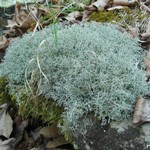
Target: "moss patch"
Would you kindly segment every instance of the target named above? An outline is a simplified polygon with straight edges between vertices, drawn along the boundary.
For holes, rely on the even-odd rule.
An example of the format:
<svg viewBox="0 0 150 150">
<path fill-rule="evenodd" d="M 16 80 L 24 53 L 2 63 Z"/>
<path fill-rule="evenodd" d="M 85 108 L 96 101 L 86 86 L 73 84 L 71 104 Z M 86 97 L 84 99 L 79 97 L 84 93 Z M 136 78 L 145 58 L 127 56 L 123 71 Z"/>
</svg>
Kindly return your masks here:
<svg viewBox="0 0 150 150">
<path fill-rule="evenodd" d="M 31 116 L 33 118 L 39 118 L 43 120 L 44 122 L 53 123 L 57 123 L 57 125 L 59 121 L 62 120 L 62 116 L 63 108 L 60 107 L 55 104 L 54 100 L 47 100 L 41 97 L 35 97 L 31 95 L 27 95 L 23 94 L 21 97 L 22 102 L 20 103 L 19 110 L 19 114 L 25 118 L 27 118 Z"/>
<path fill-rule="evenodd" d="M 89 20 L 92 21 L 103 22 L 101 23 L 108 22 L 113 23 L 117 22 L 121 22 L 121 24 L 128 25 L 135 25 L 136 22 L 140 22 L 141 21 L 146 17 L 149 15 L 142 13 L 144 12 L 139 11 L 139 9 L 129 9 L 128 7 L 124 7 L 124 9 L 117 10 L 105 11 L 107 10 L 92 13 L 89 17 Z"/>
<path fill-rule="evenodd" d="M 113 21 L 117 22 L 121 20 L 121 17 L 118 15 L 117 14 L 115 11 L 108 11 L 104 10 L 104 11 L 95 12 L 90 15 L 89 20 L 92 21 L 103 22 L 101 23 L 108 22 L 113 22 Z"/>
<path fill-rule="evenodd" d="M 9 94 L 7 86 L 8 83 L 6 78 L 2 77 L 0 79 L 0 105 L 6 103 L 10 102 L 11 100 L 11 96 Z"/>
</svg>

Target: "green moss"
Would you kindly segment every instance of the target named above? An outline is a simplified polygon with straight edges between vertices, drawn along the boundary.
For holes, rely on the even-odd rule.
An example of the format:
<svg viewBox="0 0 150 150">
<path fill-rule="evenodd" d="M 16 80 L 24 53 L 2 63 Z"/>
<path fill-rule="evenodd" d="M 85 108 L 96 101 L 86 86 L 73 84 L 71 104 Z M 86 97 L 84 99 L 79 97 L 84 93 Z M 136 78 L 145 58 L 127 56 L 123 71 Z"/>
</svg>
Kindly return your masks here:
<svg viewBox="0 0 150 150">
<path fill-rule="evenodd" d="M 9 86 L 7 86 L 8 84 L 7 79 L 3 77 L 0 77 L 0 105 L 4 103 L 13 102 L 19 107 L 19 115 L 20 115 L 25 118 L 29 118 L 30 117 L 35 118 L 39 118 L 45 122 L 49 123 L 50 124 L 54 123 L 55 124 L 62 124 L 63 126 L 64 122 L 62 116 L 62 114 L 64 110 L 62 107 L 57 106 L 54 100 L 47 100 L 41 97 L 32 96 L 31 93 L 30 93 L 25 92 L 21 87 L 20 89 L 18 93 L 20 93 L 17 95 L 15 93 L 11 95 L 9 93 Z M 66 140 L 71 143 L 73 142 L 70 132 L 67 131 L 63 132 L 63 133 Z M 19 99 L 17 98 L 21 99 L 21 102 L 17 100 Z M 19 95 L 19 98 L 18 96 Z"/>
<path fill-rule="evenodd" d="M 47 100 L 42 97 L 34 96 L 28 93 L 23 93 L 20 97 L 19 99 L 23 100 L 20 102 L 19 109 L 19 114 L 25 118 L 31 117 L 34 118 L 39 118 L 43 120 L 44 122 L 53 123 L 57 123 L 62 119 L 61 115 L 62 117 L 63 108 L 57 106 L 54 100 Z"/>
<path fill-rule="evenodd" d="M 121 20 L 121 17 L 114 12 L 116 11 L 108 11 L 104 10 L 104 11 L 95 12 L 90 15 L 89 20 L 92 21 L 103 22 L 101 23 L 108 22 L 113 22 L 113 21 L 117 22 Z"/>
<path fill-rule="evenodd" d="M 0 104 L 6 103 L 11 101 L 11 98 L 8 92 L 7 83 L 8 85 L 7 79 L 3 77 L 0 77 Z"/>
<path fill-rule="evenodd" d="M 148 16 L 148 15 L 145 14 L 140 11 L 138 10 L 140 9 L 133 8 L 135 9 L 131 9 L 127 7 L 124 7 L 124 9 L 117 10 L 105 11 L 107 10 L 92 13 L 89 17 L 89 20 L 92 21 L 103 22 L 101 23 L 107 22 L 111 22 L 111 23 L 115 22 L 119 22 L 124 25 L 122 26 L 131 25 L 135 25 L 135 23 L 142 21 L 144 18 Z"/>
</svg>

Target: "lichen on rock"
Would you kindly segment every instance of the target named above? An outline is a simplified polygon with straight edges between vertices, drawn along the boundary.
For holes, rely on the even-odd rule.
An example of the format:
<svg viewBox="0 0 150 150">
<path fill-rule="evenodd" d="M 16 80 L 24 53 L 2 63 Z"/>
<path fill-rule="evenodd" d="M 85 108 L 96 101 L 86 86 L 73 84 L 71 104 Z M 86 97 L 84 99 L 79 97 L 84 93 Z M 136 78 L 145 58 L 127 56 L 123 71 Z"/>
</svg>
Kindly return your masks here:
<svg viewBox="0 0 150 150">
<path fill-rule="evenodd" d="M 70 26 L 64 26 L 61 24 L 56 25 L 57 32 L 54 32 L 53 25 L 33 34 L 32 33 L 24 35 L 23 38 L 16 40 L 8 47 L 6 55 L 2 64 L 1 65 L 1 75 L 6 76 L 9 80 L 9 85 L 12 91 L 19 95 L 18 102 L 20 104 L 26 104 L 26 97 L 21 99 L 19 92 L 21 87 L 27 87 L 31 94 L 29 97 L 33 97 L 33 102 L 31 106 L 37 103 L 37 109 L 40 105 L 42 100 L 46 103 L 45 99 L 50 101 L 46 104 L 51 108 L 51 99 L 55 102 L 56 106 L 62 107 L 64 112 L 60 115 L 63 119 L 62 129 L 70 131 L 71 130 L 81 129 L 80 119 L 89 114 L 95 116 L 104 122 L 106 119 L 120 121 L 130 118 L 133 111 L 134 102 L 136 97 L 144 95 L 149 92 L 149 88 L 148 84 L 145 80 L 146 74 L 144 70 L 143 57 L 146 55 L 140 47 L 137 40 L 132 38 L 126 33 L 121 33 L 117 28 L 118 26 L 110 24 L 103 24 L 92 22 L 91 23 L 77 24 Z M 36 100 L 37 96 L 42 96 L 41 102 Z M 86 126 L 90 125 L 90 121 L 86 121 Z M 53 113 L 54 112 L 48 109 L 49 113 Z M 30 104 L 29 106 L 27 109 L 31 109 Z"/>
</svg>

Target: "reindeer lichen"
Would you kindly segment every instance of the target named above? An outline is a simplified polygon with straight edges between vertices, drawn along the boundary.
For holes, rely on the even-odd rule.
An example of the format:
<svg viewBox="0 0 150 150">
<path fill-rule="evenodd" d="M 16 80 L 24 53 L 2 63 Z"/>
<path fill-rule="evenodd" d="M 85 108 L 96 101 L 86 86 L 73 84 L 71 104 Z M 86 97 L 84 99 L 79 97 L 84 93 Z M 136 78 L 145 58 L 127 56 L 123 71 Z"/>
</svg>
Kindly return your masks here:
<svg viewBox="0 0 150 150">
<path fill-rule="evenodd" d="M 24 35 L 22 39 L 14 42 L 8 47 L 6 55 L 2 64 L 1 65 L 1 75 L 8 77 L 9 85 L 13 85 L 14 89 L 20 85 L 26 85 L 31 92 L 37 95 L 41 95 L 45 98 L 50 100 L 52 98 L 56 103 L 56 105 L 64 108 L 63 115 L 62 114 L 64 122 L 72 129 L 78 128 L 80 126 L 79 119 L 84 116 L 90 113 L 103 120 L 107 118 L 114 120 L 123 120 L 129 118 L 133 110 L 134 101 L 137 96 L 141 96 L 148 93 L 148 84 L 145 80 L 146 75 L 144 70 L 144 66 L 142 62 L 145 55 L 142 49 L 140 48 L 136 39 L 132 39 L 127 33 L 122 33 L 117 30 L 115 25 L 107 24 L 101 24 L 93 22 L 91 23 L 86 23 L 78 25 L 76 24 L 69 27 L 65 27 L 62 25 L 58 25 L 57 32 L 54 32 L 53 26 L 46 28 L 39 32 L 34 33 L 34 35 L 30 34 Z M 24 101 L 20 99 L 20 103 Z"/>
</svg>

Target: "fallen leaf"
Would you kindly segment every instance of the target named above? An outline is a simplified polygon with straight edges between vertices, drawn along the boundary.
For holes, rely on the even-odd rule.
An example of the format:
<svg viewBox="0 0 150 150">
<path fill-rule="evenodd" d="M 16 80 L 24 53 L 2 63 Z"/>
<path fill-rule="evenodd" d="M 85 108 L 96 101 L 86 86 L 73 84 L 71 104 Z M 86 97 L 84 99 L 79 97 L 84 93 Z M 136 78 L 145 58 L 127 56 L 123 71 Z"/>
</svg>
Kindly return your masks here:
<svg viewBox="0 0 150 150">
<path fill-rule="evenodd" d="M 150 51 L 148 51 L 146 57 L 144 58 L 144 62 L 146 66 L 147 76 L 147 81 L 149 81 L 150 79 Z"/>
<path fill-rule="evenodd" d="M 108 5 L 110 5 L 108 4 L 112 1 L 110 0 L 97 0 L 96 2 L 92 3 L 92 6 L 96 7 L 98 10 L 102 10 Z"/>
<path fill-rule="evenodd" d="M 85 9 L 85 7 L 86 5 L 82 3 L 77 2 L 76 5 L 80 8 Z"/>
<path fill-rule="evenodd" d="M 9 114 L 8 112 L 7 114 L 7 109 L 5 106 L 0 112 L 0 136 L 5 136 L 3 137 L 9 138 L 11 133 L 12 133 L 13 127 L 12 128 L 13 122 Z"/>
<path fill-rule="evenodd" d="M 103 9 L 107 6 L 109 6 L 109 4 L 113 1 L 111 0 L 96 0 L 98 1 L 94 2 L 89 6 L 85 6 L 85 10 L 90 11 L 87 13 L 96 11 L 99 10 L 105 10 Z"/>
<path fill-rule="evenodd" d="M 88 16 L 92 13 L 98 11 L 103 10 L 112 3 L 112 0 L 97 0 L 97 1 L 92 3 L 92 4 L 88 6 L 84 6 L 85 10 L 83 13 L 83 15 L 82 22 L 86 22 L 88 20 Z"/>
<path fill-rule="evenodd" d="M 65 144 L 69 144 L 68 143 L 63 136 L 60 136 L 56 138 L 51 141 L 49 141 L 46 148 L 54 148 Z"/>
<path fill-rule="evenodd" d="M 115 6 L 107 9 L 108 11 L 117 10 L 124 9 L 124 7 L 122 6 Z"/>
<path fill-rule="evenodd" d="M 1 139 L 0 142 L 0 150 L 13 150 L 13 144 L 15 140 L 14 138 L 10 138 L 10 139 L 2 141 Z"/>
<path fill-rule="evenodd" d="M 138 125 L 139 125 L 145 122 L 150 122 L 150 101 L 149 99 L 145 99 L 141 97 L 137 98 L 136 101 L 134 111 L 133 120 L 133 124 Z"/>
<path fill-rule="evenodd" d="M 150 32 L 146 32 L 146 33 L 141 34 L 141 39 L 140 37 L 141 43 L 149 43 L 150 41 Z"/>
<path fill-rule="evenodd" d="M 141 123 L 142 119 L 143 112 L 144 102 L 145 104 L 145 99 L 140 97 L 141 98 L 137 98 L 136 101 L 134 110 L 133 123 L 133 124 L 137 124 Z"/>
<path fill-rule="evenodd" d="M 82 15 L 79 11 L 78 11 L 74 11 L 76 12 L 73 12 L 67 15 L 69 16 L 65 17 L 66 20 L 70 23 L 79 23 L 79 21 L 77 19 L 83 16 Z"/>
<path fill-rule="evenodd" d="M 139 36 L 138 32 L 138 28 L 134 27 L 132 27 L 128 26 L 128 33 L 130 33 L 130 35 L 134 38 L 138 38 Z"/>
<path fill-rule="evenodd" d="M 121 6 L 132 6 L 137 4 L 137 0 L 113 0 L 113 5 L 118 6 L 118 5 Z"/>
<path fill-rule="evenodd" d="M 24 133 L 26 126 L 27 128 L 28 122 L 29 121 L 24 120 L 26 121 L 23 121 L 18 118 L 17 119 L 16 118 L 14 122 L 16 126 L 13 131 L 13 136 L 16 140 L 14 144 L 15 146 L 18 145 L 23 138 Z"/>
<path fill-rule="evenodd" d="M 15 14 L 12 20 L 8 20 L 7 23 L 8 21 L 8 25 L 5 27 L 14 28 L 30 28 L 30 27 L 32 23 L 37 21 L 36 18 L 37 20 L 38 14 L 38 9 L 33 5 L 29 5 L 28 10 L 29 8 L 28 12 L 25 8 L 25 11 L 19 2 L 17 2 L 15 6 Z"/>
<path fill-rule="evenodd" d="M 47 126 L 40 129 L 39 134 L 42 135 L 46 138 L 52 138 L 60 136 L 59 128 L 55 125 L 50 125 L 52 126 Z"/>
<path fill-rule="evenodd" d="M 0 39 L 0 50 L 4 50 L 9 44 L 9 40 L 4 36 L 1 36 Z"/>
<path fill-rule="evenodd" d="M 18 25 L 16 21 L 12 20 L 7 20 L 7 26 L 5 27 L 9 28 L 13 28 L 18 27 Z"/>
<path fill-rule="evenodd" d="M 142 117 L 143 122 L 150 122 L 150 100 L 146 100 L 145 103 L 143 111 L 143 119 Z"/>
</svg>

